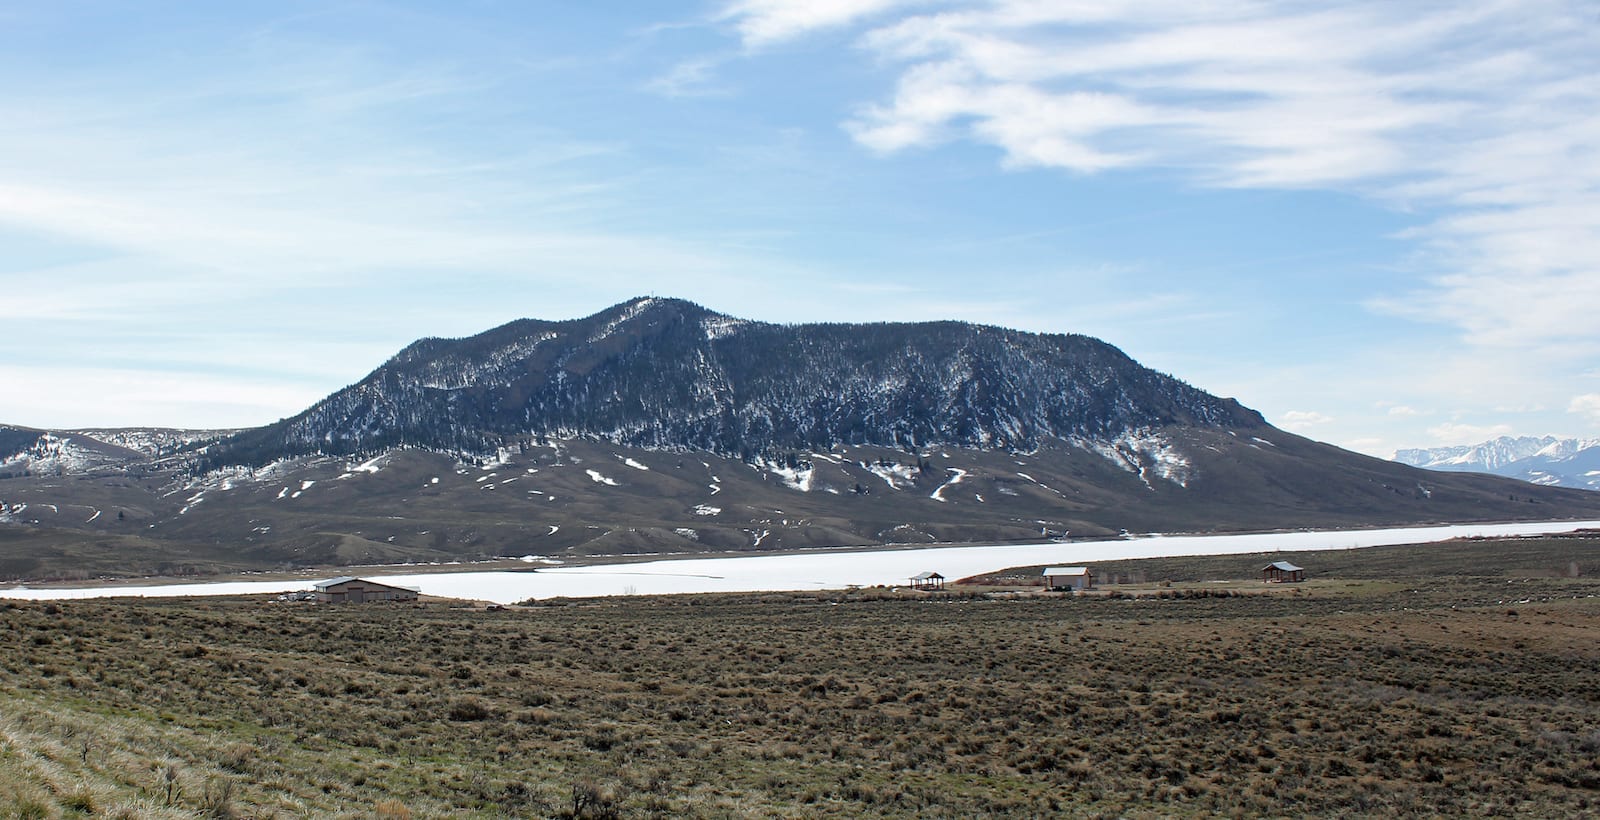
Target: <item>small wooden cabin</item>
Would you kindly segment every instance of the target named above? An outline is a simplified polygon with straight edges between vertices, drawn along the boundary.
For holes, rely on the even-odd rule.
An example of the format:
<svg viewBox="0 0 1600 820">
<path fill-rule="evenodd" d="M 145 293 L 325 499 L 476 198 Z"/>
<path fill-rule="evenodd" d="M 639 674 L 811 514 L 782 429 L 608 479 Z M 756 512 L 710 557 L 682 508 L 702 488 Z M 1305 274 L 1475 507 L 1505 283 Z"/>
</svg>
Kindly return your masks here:
<svg viewBox="0 0 1600 820">
<path fill-rule="evenodd" d="M 416 588 L 390 585 L 354 577 L 344 576 L 314 584 L 316 600 L 323 603 L 359 603 L 377 601 L 417 601 L 420 590 Z"/>
<path fill-rule="evenodd" d="M 1270 583 L 1302 582 L 1305 578 L 1305 570 L 1286 561 L 1276 561 L 1262 568 L 1261 572 L 1263 582 Z"/>
<path fill-rule="evenodd" d="M 1043 572 L 1046 588 L 1052 590 L 1065 590 L 1081 591 L 1093 588 L 1093 576 L 1089 567 L 1077 566 L 1075 567 L 1047 567 Z"/>
<path fill-rule="evenodd" d="M 945 577 L 937 572 L 922 572 L 910 579 L 910 584 L 913 589 L 928 590 L 944 590 Z"/>
</svg>

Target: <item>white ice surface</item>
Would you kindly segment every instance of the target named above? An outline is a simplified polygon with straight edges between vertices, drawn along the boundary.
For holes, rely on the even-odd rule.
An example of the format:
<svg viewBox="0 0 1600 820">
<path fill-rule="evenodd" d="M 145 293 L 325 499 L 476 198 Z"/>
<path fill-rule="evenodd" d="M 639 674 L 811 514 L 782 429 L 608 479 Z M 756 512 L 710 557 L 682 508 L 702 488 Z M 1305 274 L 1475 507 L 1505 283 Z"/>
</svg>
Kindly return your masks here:
<svg viewBox="0 0 1600 820">
<path fill-rule="evenodd" d="M 427 594 L 511 603 L 532 598 L 650 594 L 841 589 L 851 585 L 901 585 L 918 572 L 935 571 L 954 579 L 1018 565 L 1091 565 L 1098 561 L 1138 558 L 1351 548 L 1439 541 L 1457 537 L 1531 535 L 1600 527 L 1600 520 L 1461 525 L 1345 531 L 1325 531 L 1213 536 L 1160 536 L 1092 542 L 883 550 L 653 561 L 638 563 L 544 569 L 537 572 L 466 572 L 384 576 L 384 583 L 419 587 Z M 156 586 L 116 586 L 70 589 L 0 588 L 0 598 L 48 600 L 120 596 L 174 597 L 178 596 L 256 594 L 309 588 L 321 578 L 302 581 L 238 581 Z"/>
</svg>

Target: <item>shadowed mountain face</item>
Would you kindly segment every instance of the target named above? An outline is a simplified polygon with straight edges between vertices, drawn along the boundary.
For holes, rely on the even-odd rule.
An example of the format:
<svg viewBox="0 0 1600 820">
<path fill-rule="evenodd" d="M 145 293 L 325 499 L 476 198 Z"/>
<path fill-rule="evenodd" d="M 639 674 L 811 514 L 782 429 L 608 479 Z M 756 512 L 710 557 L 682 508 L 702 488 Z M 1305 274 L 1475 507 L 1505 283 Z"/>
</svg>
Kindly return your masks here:
<svg viewBox="0 0 1600 820">
<path fill-rule="evenodd" d="M 1600 493 L 1523 484 L 1492 476 L 1435 473 L 1355 454 L 1276 430 L 1251 410 L 1142 367 L 1108 344 L 1080 336 L 1042 335 L 957 323 L 781 326 L 736 320 L 678 300 L 639 299 L 583 319 L 560 322 L 521 320 L 464 340 L 419 340 L 362 380 L 287 421 L 247 431 L 104 430 L 46 431 L 0 428 L 0 578 L 539 556 L 783 549 L 892 543 L 995 542 L 1140 533 L 1382 525 L 1500 519 L 1600 518 Z"/>
<path fill-rule="evenodd" d="M 1264 426 L 1259 414 L 1147 369 L 1103 342 L 1081 336 L 1039 335 L 960 323 L 780 326 L 732 319 L 683 301 L 639 298 L 585 319 L 564 322 L 518 321 L 468 339 L 417 341 L 363 380 L 290 420 L 240 436 L 217 451 L 215 464 L 241 460 L 263 463 L 287 454 L 372 452 L 396 444 L 489 452 L 516 436 L 592 437 L 630 446 L 693 450 L 745 457 L 846 444 L 912 449 L 934 445 L 1030 451 L 1047 439 L 1111 439 L 1127 431 L 1175 425 L 1246 429 Z"/>
</svg>

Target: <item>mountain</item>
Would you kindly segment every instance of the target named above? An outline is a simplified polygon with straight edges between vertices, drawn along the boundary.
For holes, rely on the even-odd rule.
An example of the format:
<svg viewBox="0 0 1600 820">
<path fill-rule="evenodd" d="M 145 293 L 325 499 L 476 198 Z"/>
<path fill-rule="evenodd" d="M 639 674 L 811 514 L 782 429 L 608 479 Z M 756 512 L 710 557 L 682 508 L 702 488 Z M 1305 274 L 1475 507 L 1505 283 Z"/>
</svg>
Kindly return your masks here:
<svg viewBox="0 0 1600 820">
<path fill-rule="evenodd" d="M 1113 440 L 1124 432 L 1176 425 L 1256 430 L 1265 424 L 1258 414 L 1138 365 L 1114 347 L 1088 337 L 1033 334 L 961 323 L 782 326 L 734 319 L 679 300 L 646 298 L 631 301 L 585 319 L 563 322 L 523 320 L 461 340 L 427 339 L 414 343 L 367 377 L 293 418 L 231 439 L 211 454 L 211 464 L 262 463 L 287 455 L 372 453 L 396 445 L 489 452 L 520 436 L 590 437 L 634 447 L 707 451 L 720 455 L 750 457 L 846 444 L 911 449 L 936 446 L 1031 450 L 1047 439 Z"/>
<path fill-rule="evenodd" d="M 1451 471 L 1488 473 L 1517 479 L 1541 485 L 1600 490 L 1600 440 L 1545 437 L 1501 437 L 1481 444 L 1449 447 L 1398 450 L 1393 459 L 1398 462 L 1427 469 Z"/>
<path fill-rule="evenodd" d="M 425 339 L 411 344 L 359 382 L 274 425 L 233 432 L 0 429 L 0 465 L 14 465 L 0 482 L 0 578 L 471 560 L 508 556 L 554 561 L 570 556 L 1111 537 L 1124 532 L 1204 532 L 1503 519 L 1600 518 L 1600 495 L 1473 474 L 1432 472 L 1352 453 L 1277 430 L 1248 408 L 1144 367 L 1107 343 L 1081 336 L 1037 334 L 962 323 L 773 325 L 725 316 L 677 299 L 637 299 L 585 318 L 566 321 L 521 320 L 464 339 Z"/>
<path fill-rule="evenodd" d="M 1505 466 L 1530 457 L 1559 440 L 1554 437 L 1509 437 L 1503 436 L 1481 444 L 1419 449 L 1402 449 L 1397 451 L 1393 460 L 1403 463 L 1427 469 L 1494 473 Z"/>
</svg>

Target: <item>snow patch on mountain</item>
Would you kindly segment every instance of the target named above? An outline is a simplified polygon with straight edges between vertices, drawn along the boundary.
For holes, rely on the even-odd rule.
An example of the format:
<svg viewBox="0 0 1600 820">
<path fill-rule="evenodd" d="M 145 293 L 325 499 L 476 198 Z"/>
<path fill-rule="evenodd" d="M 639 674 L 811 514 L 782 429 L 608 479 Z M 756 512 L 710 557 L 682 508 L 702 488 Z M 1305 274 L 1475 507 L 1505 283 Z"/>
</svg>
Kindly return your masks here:
<svg viewBox="0 0 1600 820">
<path fill-rule="evenodd" d="M 860 465 L 879 477 L 892 489 L 897 490 L 914 485 L 916 474 L 915 469 L 911 466 L 898 463 L 887 463 L 883 461 L 868 463 L 862 462 Z"/>
<path fill-rule="evenodd" d="M 80 443 L 77 436 L 60 436 L 45 431 L 30 445 L 13 454 L 0 455 L 0 472 L 16 474 L 25 472 L 37 475 L 67 475 L 81 473 L 95 467 L 118 463 L 122 460 Z"/>
<path fill-rule="evenodd" d="M 707 340 L 716 340 L 732 335 L 749 323 L 748 321 L 731 317 L 716 315 L 712 315 L 704 318 L 702 326 Z"/>
<path fill-rule="evenodd" d="M 657 301 L 652 297 L 640 299 L 629 305 L 615 318 L 608 321 L 587 340 L 590 345 L 608 338 L 615 333 L 620 326 L 637 317 L 651 307 Z"/>
<path fill-rule="evenodd" d="M 1182 487 L 1187 487 L 1194 474 L 1193 464 L 1170 439 L 1156 432 L 1148 430 L 1129 430 L 1108 441 L 1080 438 L 1070 439 L 1074 445 L 1099 455 L 1122 469 L 1135 474 L 1152 490 L 1151 475 Z"/>
<path fill-rule="evenodd" d="M 1600 439 L 1557 439 L 1535 453 L 1533 457 L 1557 460 L 1569 460 L 1583 452 L 1600 446 Z"/>
<path fill-rule="evenodd" d="M 112 445 L 137 452 L 149 457 L 160 457 L 191 446 L 216 441 L 239 432 L 239 429 L 211 429 L 191 430 L 167 428 L 121 428 L 115 429 L 86 428 L 69 431 Z"/>
<path fill-rule="evenodd" d="M 1515 462 L 1535 456 L 1554 446 L 1559 453 L 1563 448 L 1563 442 L 1552 436 L 1532 437 L 1528 436 L 1516 437 L 1504 436 L 1478 444 L 1433 448 L 1398 449 L 1392 460 L 1426 469 L 1494 473 Z"/>
<path fill-rule="evenodd" d="M 813 482 L 815 474 L 814 466 L 810 462 L 804 461 L 799 461 L 792 467 L 782 463 L 770 461 L 761 462 L 761 467 L 768 473 L 779 478 L 787 488 L 803 492 L 810 492 L 813 488 Z"/>
<path fill-rule="evenodd" d="M 547 332 L 520 339 L 499 347 L 483 355 L 481 359 L 468 361 L 454 357 L 446 357 L 427 362 L 419 376 L 420 386 L 436 390 L 454 391 L 498 380 L 501 374 L 532 356 L 539 347 L 559 337 L 557 333 Z"/>
<path fill-rule="evenodd" d="M 357 465 L 347 467 L 346 469 L 352 473 L 363 473 L 376 474 L 389 463 L 393 455 L 393 451 L 389 451 L 385 453 L 370 459 Z"/>
<path fill-rule="evenodd" d="M 954 475 L 933 492 L 930 497 L 937 501 L 944 502 L 948 501 L 943 496 L 944 491 L 958 484 L 968 475 L 968 471 L 957 468 L 945 468 Z"/>
<path fill-rule="evenodd" d="M 1037 480 L 1037 479 L 1026 473 L 1018 472 L 1017 475 L 1041 488 L 1061 497 L 1065 498 L 1065 494 L 1058 490 Z M 1015 491 L 1008 488 L 1001 488 L 1001 493 L 1009 495 L 1018 495 Z"/>
<path fill-rule="evenodd" d="M 1502 437 L 1478 444 L 1436 448 L 1401 449 L 1395 452 L 1394 461 L 1426 469 L 1459 472 L 1480 472 L 1518 479 L 1544 486 L 1560 486 L 1600 491 L 1600 439 L 1562 438 L 1552 436 L 1524 437 Z"/>
<path fill-rule="evenodd" d="M 291 474 L 302 472 L 309 469 L 325 469 L 340 462 L 329 457 L 299 457 L 280 459 L 255 468 L 239 465 L 219 468 L 193 477 L 175 488 L 171 493 L 199 490 L 225 492 L 247 485 L 272 484 L 287 481 L 292 484 Z M 293 491 L 291 486 L 282 486 L 275 500 L 299 496 L 305 489 L 309 489 L 309 483 L 303 481 L 299 492 Z"/>
</svg>

